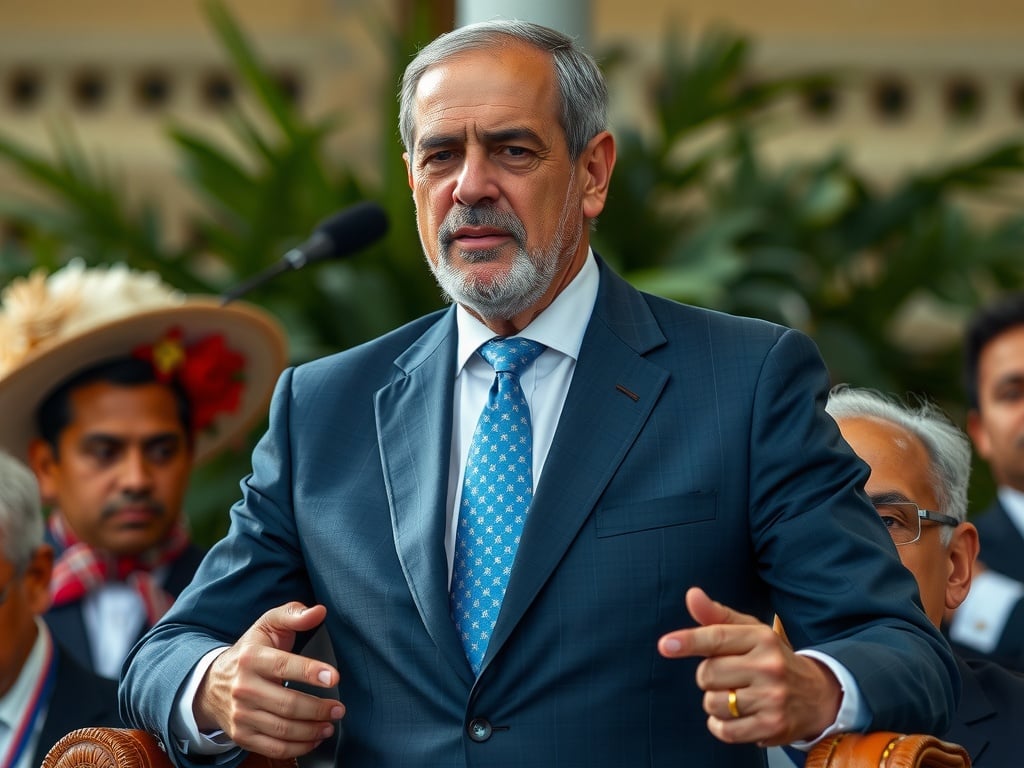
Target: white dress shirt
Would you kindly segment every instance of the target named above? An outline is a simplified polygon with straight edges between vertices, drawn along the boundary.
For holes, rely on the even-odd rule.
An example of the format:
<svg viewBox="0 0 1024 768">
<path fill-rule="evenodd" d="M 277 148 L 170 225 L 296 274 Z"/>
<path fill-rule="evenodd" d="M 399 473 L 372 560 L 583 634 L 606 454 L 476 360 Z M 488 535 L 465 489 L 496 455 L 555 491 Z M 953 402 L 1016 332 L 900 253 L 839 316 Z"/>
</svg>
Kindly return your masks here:
<svg viewBox="0 0 1024 768">
<path fill-rule="evenodd" d="M 45 622 L 36 616 L 37 636 L 35 642 L 12 687 L 0 697 L 0 765 L 6 765 L 11 756 L 15 732 L 23 722 L 42 677 L 47 673 L 46 662 L 53 650 L 52 640 Z M 10 768 L 37 768 L 32 762 L 48 709 L 48 702 L 42 702 L 31 733 L 16 765 Z"/>
<path fill-rule="evenodd" d="M 82 611 L 85 628 L 88 635 L 94 670 L 101 676 L 115 680 L 119 678 L 122 665 L 136 639 L 145 628 L 146 620 L 146 609 L 141 596 L 136 589 L 123 582 L 109 582 L 87 594 L 82 601 Z M 154 576 L 159 579 L 160 574 L 154 571 Z"/>
<path fill-rule="evenodd" d="M 1011 614 L 1024 595 L 1024 585 L 1016 580 L 997 572 L 987 570 L 974 576 L 968 595 L 956 611 L 949 627 L 950 639 L 956 642 L 984 653 L 992 653 L 997 647 Z M 1007 487 L 1000 487 L 998 491 L 999 500 L 1014 526 L 1024 535 L 1024 493 Z M 984 561 L 984 552 L 980 558 Z"/>
</svg>

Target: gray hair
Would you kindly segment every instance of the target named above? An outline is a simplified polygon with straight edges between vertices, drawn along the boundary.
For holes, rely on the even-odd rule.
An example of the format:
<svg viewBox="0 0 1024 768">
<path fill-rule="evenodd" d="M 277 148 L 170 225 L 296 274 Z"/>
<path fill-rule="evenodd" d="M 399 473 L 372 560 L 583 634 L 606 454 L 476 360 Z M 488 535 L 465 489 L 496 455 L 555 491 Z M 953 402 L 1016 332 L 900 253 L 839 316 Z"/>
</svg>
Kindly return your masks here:
<svg viewBox="0 0 1024 768">
<path fill-rule="evenodd" d="M 44 528 L 39 487 L 33 474 L 25 465 L 8 454 L 0 451 L 0 549 L 19 575 L 27 568 L 35 551 L 43 542 Z"/>
<path fill-rule="evenodd" d="M 440 36 L 421 49 L 406 69 L 402 79 L 399 96 L 400 106 L 399 129 L 404 148 L 412 155 L 416 129 L 412 113 L 414 96 L 420 80 L 428 69 L 462 53 L 504 45 L 511 41 L 520 41 L 551 54 L 561 101 L 561 123 L 571 159 L 578 159 L 591 139 L 606 128 L 608 95 L 606 84 L 599 68 L 592 57 L 574 44 L 572 39 L 559 32 L 534 23 L 517 20 L 491 20 L 463 26 Z"/>
<path fill-rule="evenodd" d="M 971 449 L 968 437 L 938 406 L 922 398 L 916 405 L 905 403 L 874 390 L 840 385 L 831 390 L 826 407 L 827 412 L 836 420 L 847 418 L 864 418 L 881 420 L 902 428 L 919 439 L 924 446 L 931 462 L 932 486 L 940 506 L 938 511 L 964 523 L 967 516 L 968 489 L 971 467 Z M 945 527 L 941 534 L 943 543 L 948 544 L 952 536 L 952 528 Z"/>
</svg>

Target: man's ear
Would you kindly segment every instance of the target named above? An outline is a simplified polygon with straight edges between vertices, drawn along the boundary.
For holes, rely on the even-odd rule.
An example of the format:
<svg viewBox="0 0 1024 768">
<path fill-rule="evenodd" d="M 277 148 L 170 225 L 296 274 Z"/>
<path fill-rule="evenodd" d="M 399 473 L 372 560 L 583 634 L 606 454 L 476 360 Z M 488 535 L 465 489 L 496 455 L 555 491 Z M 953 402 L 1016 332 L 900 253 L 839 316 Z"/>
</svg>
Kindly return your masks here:
<svg viewBox="0 0 1024 768">
<path fill-rule="evenodd" d="M 971 439 L 978 454 L 987 461 L 990 455 L 990 442 L 981 417 L 980 411 L 976 409 L 970 409 L 967 415 L 966 426 L 966 430 Z"/>
<path fill-rule="evenodd" d="M 28 463 L 35 475 L 40 489 L 41 498 L 45 504 L 53 504 L 57 498 L 58 488 L 56 477 L 58 462 L 51 445 L 43 439 L 36 438 L 29 444 Z"/>
<path fill-rule="evenodd" d="M 30 607 L 35 615 L 41 615 L 49 609 L 51 601 L 50 592 L 50 584 L 54 560 L 54 550 L 49 544 L 41 544 L 33 553 L 25 572 L 24 578 Z"/>
<path fill-rule="evenodd" d="M 403 152 L 402 157 L 407 170 L 407 182 L 411 190 L 414 189 L 414 183 L 411 164 L 411 157 L 409 152 Z"/>
<path fill-rule="evenodd" d="M 585 181 L 582 194 L 582 207 L 584 216 L 588 219 L 595 219 L 603 210 L 607 197 L 611 178 L 616 158 L 615 140 L 609 131 L 603 131 L 591 139 L 578 162 L 581 163 Z"/>
<path fill-rule="evenodd" d="M 971 586 L 975 563 L 980 549 L 980 543 L 976 528 L 972 523 L 963 522 L 953 530 L 953 535 L 947 549 L 949 564 L 947 579 L 945 605 L 948 610 L 955 610 L 966 598 Z"/>
</svg>

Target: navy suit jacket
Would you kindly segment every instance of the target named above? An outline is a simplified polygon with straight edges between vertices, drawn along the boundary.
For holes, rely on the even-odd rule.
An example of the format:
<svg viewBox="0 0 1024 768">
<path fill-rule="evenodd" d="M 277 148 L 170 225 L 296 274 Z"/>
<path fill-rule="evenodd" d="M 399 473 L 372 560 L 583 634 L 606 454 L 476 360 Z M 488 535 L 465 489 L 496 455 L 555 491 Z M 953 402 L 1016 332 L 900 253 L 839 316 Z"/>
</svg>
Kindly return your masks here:
<svg viewBox="0 0 1024 768">
<path fill-rule="evenodd" d="M 95 673 L 91 643 L 85 624 L 81 603 L 75 602 L 56 607 L 51 607 L 43 616 L 53 635 L 77 662 L 88 670 Z M 177 561 L 170 565 L 163 588 L 176 598 L 192 579 L 201 561 L 205 551 L 191 544 Z M 111 627 L 110 632 L 118 632 L 119 628 Z M 132 640 L 141 639 L 144 631 Z"/>
<path fill-rule="evenodd" d="M 56 679 L 31 765 L 39 766 L 49 750 L 58 740 L 71 731 L 79 728 L 94 726 L 123 727 L 117 709 L 117 686 L 114 681 L 98 676 L 80 665 L 59 643 L 55 642 L 57 656 Z"/>
<path fill-rule="evenodd" d="M 1024 721 L 1024 676 L 987 661 L 958 659 L 962 681 L 961 699 L 953 724 L 942 738 L 963 745 L 970 754 L 973 766 L 990 766 L 994 768 L 1019 765 L 1021 757 L 1018 729 Z"/>
<path fill-rule="evenodd" d="M 698 659 L 662 659 L 655 643 L 667 631 L 693 625 L 682 602 L 687 587 L 701 585 L 714 598 L 768 622 L 777 610 L 798 646 L 813 646 L 839 659 L 857 678 L 875 725 L 901 730 L 945 729 L 959 681 L 948 647 L 920 609 L 915 581 L 902 566 L 878 517 L 859 491 L 867 473 L 822 408 L 829 380 L 813 343 L 800 333 L 767 323 L 698 309 L 640 293 L 602 264 L 599 291 L 559 423 L 534 497 L 503 604 L 479 677 L 474 679 L 450 617 L 444 537 L 450 462 L 457 330 L 453 308 L 425 317 L 369 344 L 284 372 L 274 395 L 268 432 L 258 446 L 226 539 L 216 545 L 172 610 L 133 652 L 121 686 L 122 711 L 135 726 L 157 732 L 168 745 L 173 696 L 197 660 L 218 644 L 232 642 L 267 609 L 291 600 L 325 604 L 347 709 L 337 762 L 347 768 L 391 766 L 588 766 L 762 765 L 765 753 L 753 745 L 728 746 L 710 736 L 694 677 Z"/>
<path fill-rule="evenodd" d="M 997 498 L 983 513 L 973 520 L 978 530 L 981 546 L 979 558 L 988 568 L 1020 581 L 1024 581 L 1024 538 Z"/>
<path fill-rule="evenodd" d="M 997 498 L 984 513 L 974 520 L 978 529 L 981 546 L 979 558 L 988 568 L 1018 581 L 1024 581 L 1024 540 L 1003 506 Z M 996 646 L 991 653 L 984 653 L 972 647 L 954 643 L 955 649 L 959 655 L 969 659 L 987 659 L 1017 672 L 1024 672 L 1024 599 L 1020 599 L 1010 613 Z"/>
</svg>

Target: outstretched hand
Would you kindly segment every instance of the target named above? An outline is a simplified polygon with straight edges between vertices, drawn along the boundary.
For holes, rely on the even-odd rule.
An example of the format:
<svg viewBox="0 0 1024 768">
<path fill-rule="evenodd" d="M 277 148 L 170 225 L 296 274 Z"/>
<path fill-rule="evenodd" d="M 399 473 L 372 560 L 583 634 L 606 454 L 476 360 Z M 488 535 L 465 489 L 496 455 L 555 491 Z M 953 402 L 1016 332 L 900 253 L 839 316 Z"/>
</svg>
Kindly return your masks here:
<svg viewBox="0 0 1024 768">
<path fill-rule="evenodd" d="M 309 752 L 334 733 L 334 722 L 344 716 L 344 707 L 339 700 L 321 698 L 285 687 L 284 682 L 300 682 L 327 689 L 338 682 L 338 672 L 330 665 L 292 653 L 297 632 L 315 629 L 326 617 L 326 608 L 321 605 L 307 607 L 296 601 L 269 610 L 232 646 L 219 655 L 208 669 L 197 691 L 193 706 L 196 721 L 202 731 L 221 730 L 243 749 L 274 758 L 295 757 Z"/>
<path fill-rule="evenodd" d="M 696 683 L 704 691 L 703 706 L 708 716 L 707 727 L 714 736 L 726 743 L 757 743 L 762 746 L 778 745 L 817 738 L 836 719 L 842 694 L 839 682 L 826 666 L 811 658 L 796 654 L 771 626 L 710 599 L 702 589 L 694 587 L 686 592 L 686 608 L 700 627 L 669 632 L 659 639 L 659 652 L 667 658 L 704 657 L 697 669 Z"/>
</svg>

